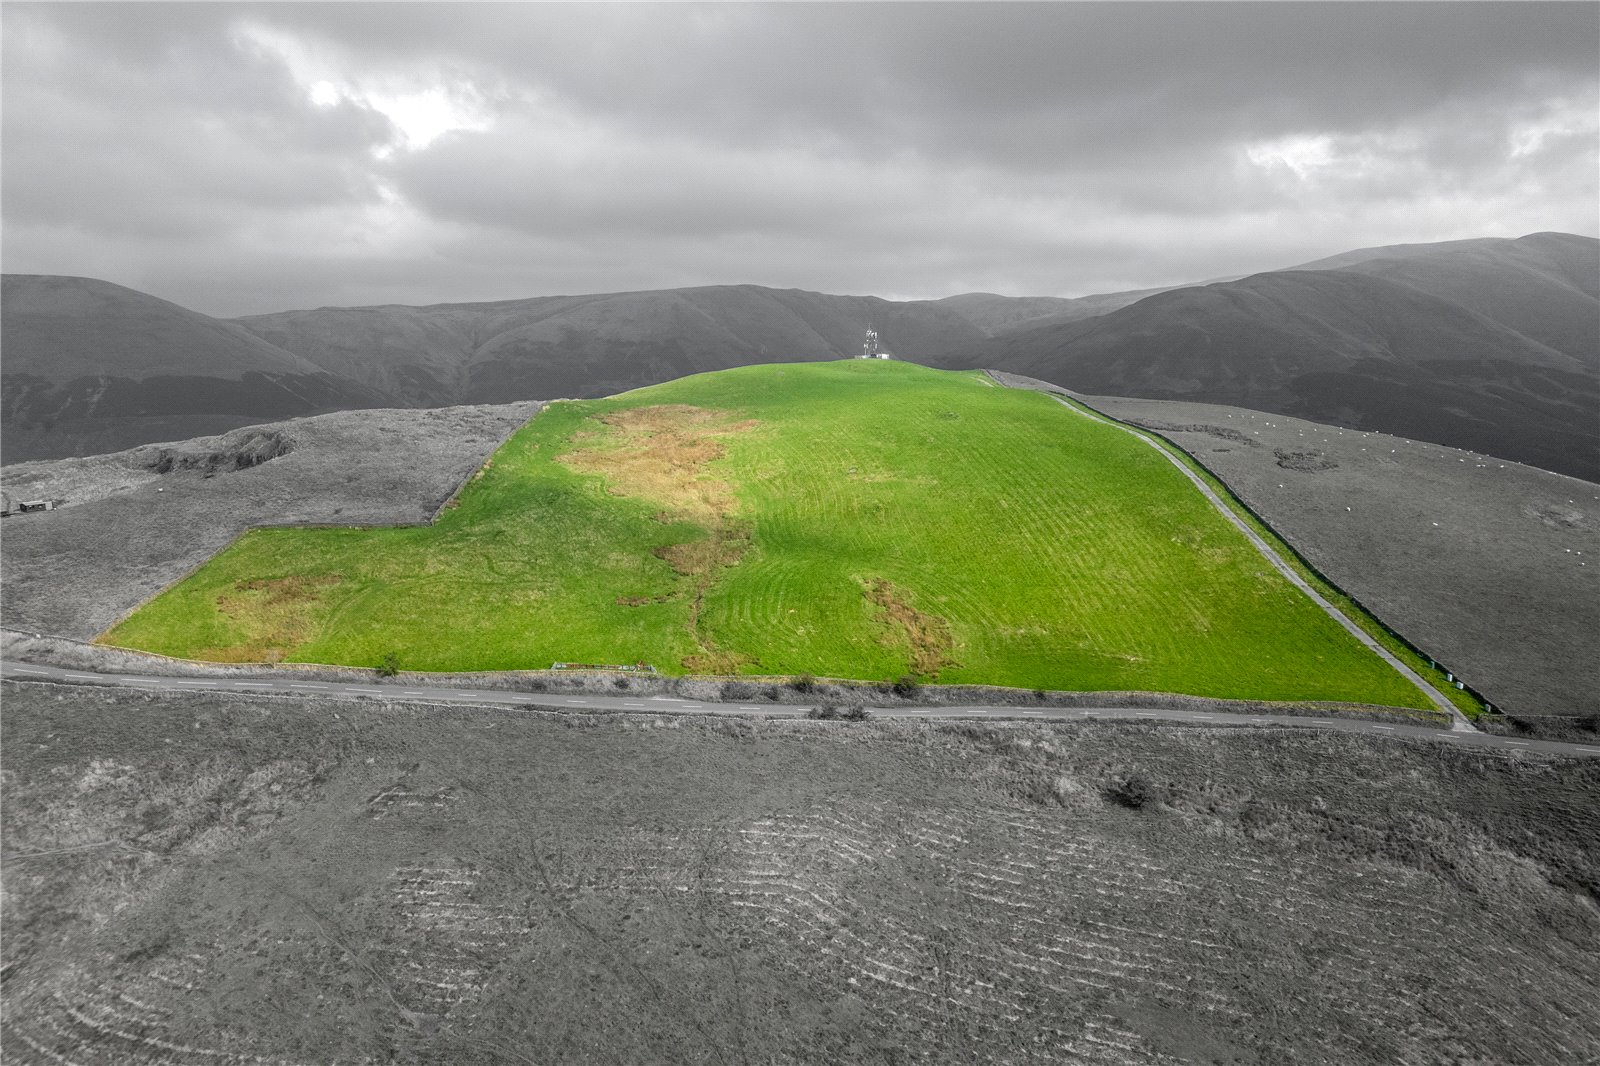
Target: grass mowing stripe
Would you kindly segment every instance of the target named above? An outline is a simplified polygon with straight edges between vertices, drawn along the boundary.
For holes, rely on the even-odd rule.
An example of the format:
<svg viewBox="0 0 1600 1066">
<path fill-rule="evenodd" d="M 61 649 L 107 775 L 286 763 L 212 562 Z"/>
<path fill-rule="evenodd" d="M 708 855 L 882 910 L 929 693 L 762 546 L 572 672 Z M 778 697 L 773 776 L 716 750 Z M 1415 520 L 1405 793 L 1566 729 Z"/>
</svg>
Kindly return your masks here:
<svg viewBox="0 0 1600 1066">
<path fill-rule="evenodd" d="M 1075 400 L 1069 400 L 1103 418 L 1150 438 L 1166 451 L 1176 457 L 1211 487 L 1218 497 L 1232 512 L 1272 546 L 1287 565 L 1359 627 L 1422 677 L 1468 717 L 1475 718 L 1486 711 L 1484 704 L 1469 692 L 1456 688 L 1445 672 L 1397 637 L 1362 605 L 1325 578 L 1302 557 L 1297 550 L 1236 497 L 1230 488 L 1197 459 L 1156 431 L 1129 425 Z"/>
<path fill-rule="evenodd" d="M 937 372 L 909 364 L 853 362 L 748 367 L 702 375 L 601 400 L 553 404 L 505 443 L 433 526 L 408 530 L 254 530 L 106 636 L 107 642 L 192 657 L 241 661 L 264 657 L 375 666 L 390 652 L 409 670 L 545 668 L 553 661 L 646 662 L 667 673 L 814 674 L 875 680 L 916 672 L 931 680 L 1065 689 L 1166 691 L 1237 698 L 1424 706 L 1420 695 L 1267 566 L 1171 463 L 1119 429 L 1066 413 L 1048 396 L 986 387 L 978 374 Z"/>
<path fill-rule="evenodd" d="M 1257 538 L 1256 549 L 1273 569 L 1304 584 L 1301 590 L 1321 599 L 1319 607 L 1332 609 L 1344 617 L 1335 619 L 1347 629 L 1367 636 L 1376 646 L 1394 657 L 1392 663 L 1404 676 L 1418 656 L 1413 652 L 1401 659 L 1388 645 L 1399 643 L 1392 634 L 1350 597 L 1339 592 L 1312 568 L 1198 461 L 1164 438 L 1151 436 L 1058 395 L 1058 401 L 1098 420 L 1127 429 L 1137 439 L 1159 448 L 1191 475 L 1196 484 L 1205 486 L 1211 502 L 1234 516 L 1236 527 Z M 1455 707 L 1457 702 L 1444 695 L 1449 687 L 1431 686 L 1420 672 L 1406 679 L 1419 686 L 1436 706 Z M 1343 604 L 1336 604 L 1320 591 L 1325 588 L 1334 593 Z M 1388 641 L 1377 639 L 1369 629 L 1382 630 Z"/>
</svg>

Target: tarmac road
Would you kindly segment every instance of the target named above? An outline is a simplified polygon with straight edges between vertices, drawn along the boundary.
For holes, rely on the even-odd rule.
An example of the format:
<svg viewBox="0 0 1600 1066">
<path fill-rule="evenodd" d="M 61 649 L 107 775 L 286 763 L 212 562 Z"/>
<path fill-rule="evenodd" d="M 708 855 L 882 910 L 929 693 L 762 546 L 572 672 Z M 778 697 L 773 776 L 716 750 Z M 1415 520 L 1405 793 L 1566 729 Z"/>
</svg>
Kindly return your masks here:
<svg viewBox="0 0 1600 1066">
<path fill-rule="evenodd" d="M 650 713 L 748 715 L 799 717 L 811 708 L 804 706 L 723 703 L 663 697 L 535 694 L 496 690 L 259 678 L 162 677 L 127 673 L 104 674 L 35 664 L 0 661 L 0 678 L 166 692 L 223 691 L 235 693 L 338 697 L 368 697 L 505 708 Z M 1263 726 L 1323 729 L 1368 735 L 1418 737 L 1461 746 L 1573 756 L 1600 756 L 1600 745 L 1508 738 L 1477 732 L 1346 719 L 1213 713 L 1169 709 L 1103 708 L 1025 708 L 1010 706 L 901 707 L 867 709 L 876 717 L 993 719 L 1142 720 L 1189 723 L 1213 726 Z"/>
</svg>

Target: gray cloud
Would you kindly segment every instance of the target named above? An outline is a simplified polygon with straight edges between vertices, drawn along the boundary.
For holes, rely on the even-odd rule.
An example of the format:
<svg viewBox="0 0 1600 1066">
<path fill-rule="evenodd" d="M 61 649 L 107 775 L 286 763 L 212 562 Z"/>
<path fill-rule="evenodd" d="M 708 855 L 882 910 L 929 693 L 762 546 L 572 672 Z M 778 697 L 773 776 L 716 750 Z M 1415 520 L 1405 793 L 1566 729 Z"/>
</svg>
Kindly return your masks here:
<svg viewBox="0 0 1600 1066">
<path fill-rule="evenodd" d="M 104 276 L 218 314 L 333 303 L 446 300 L 734 282 L 909 296 L 972 290 L 1071 295 L 1272 268 L 1357 246 L 1558 229 L 1596 233 L 1599 9 L 1589 4 L 866 4 L 860 5 L 10 4 L 4 5 L 3 252 L 5 270 Z"/>
</svg>

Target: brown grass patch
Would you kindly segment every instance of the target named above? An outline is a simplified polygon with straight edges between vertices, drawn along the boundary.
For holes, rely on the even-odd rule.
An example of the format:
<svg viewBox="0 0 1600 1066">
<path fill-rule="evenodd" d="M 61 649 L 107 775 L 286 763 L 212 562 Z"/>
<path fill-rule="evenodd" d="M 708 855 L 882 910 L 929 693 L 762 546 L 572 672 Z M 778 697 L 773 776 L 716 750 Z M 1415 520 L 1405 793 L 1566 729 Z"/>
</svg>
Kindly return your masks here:
<svg viewBox="0 0 1600 1066">
<path fill-rule="evenodd" d="M 682 660 L 684 666 L 693 673 L 706 675 L 725 676 L 736 674 L 743 665 L 753 664 L 759 661 L 749 656 L 728 651 L 707 643 L 706 650 L 686 656 Z"/>
<path fill-rule="evenodd" d="M 322 575 L 316 576 L 292 575 L 287 577 L 268 579 L 257 579 L 235 582 L 235 589 L 241 591 L 263 591 L 265 603 L 274 605 L 316 599 L 319 595 L 317 588 L 339 584 L 343 579 L 336 575 Z"/>
<path fill-rule="evenodd" d="M 909 648 L 909 672 L 918 677 L 933 679 L 946 666 L 955 665 L 950 656 L 954 641 L 948 622 L 940 616 L 922 613 L 910 606 L 901 590 L 885 579 L 876 578 L 867 582 L 865 595 L 882 613 L 882 620 L 890 631 L 885 637 L 885 643 L 894 646 L 903 644 Z"/>
<path fill-rule="evenodd" d="M 669 545 L 656 549 L 655 554 L 670 564 L 676 573 L 686 576 L 699 576 L 713 574 L 716 569 L 736 565 L 748 549 L 751 535 L 747 528 L 732 526 L 713 528 L 708 538 Z"/>
<path fill-rule="evenodd" d="M 756 420 L 738 420 L 729 412 L 674 404 L 619 410 L 597 417 L 607 430 L 582 429 L 569 438 L 570 449 L 557 460 L 575 471 L 603 476 L 612 495 L 645 499 L 662 508 L 652 517 L 665 524 L 688 521 L 706 528 L 707 537 L 663 546 L 653 552 L 687 581 L 690 610 L 686 625 L 699 650 L 683 659 L 684 667 L 696 673 L 729 674 L 755 659 L 718 648 L 700 626 L 703 598 L 723 568 L 736 565 L 750 547 L 751 530 L 737 522 L 738 501 L 730 484 L 708 474 L 707 467 L 727 451 L 721 438 L 757 428 Z M 635 607 L 657 601 L 645 597 L 623 597 L 617 602 Z"/>
<path fill-rule="evenodd" d="M 686 627 L 701 650 L 683 658 L 683 665 L 693 673 L 732 674 L 742 665 L 756 663 L 754 658 L 720 648 L 700 626 L 705 594 L 715 582 L 720 569 L 736 565 L 749 548 L 751 536 L 749 528 L 733 525 L 715 525 L 708 537 L 701 540 L 670 545 L 657 549 L 655 554 L 669 563 L 675 571 L 692 582 L 692 600 Z"/>
<path fill-rule="evenodd" d="M 222 595 L 217 598 L 218 609 L 245 635 L 237 644 L 200 650 L 195 657 L 208 661 L 225 662 L 279 662 L 311 637 L 314 607 L 320 603 L 323 589 L 340 583 L 343 579 L 336 575 L 294 575 L 280 578 L 239 581 L 234 586 L 236 595 Z"/>
<path fill-rule="evenodd" d="M 710 525 L 728 518 L 737 510 L 738 502 L 729 483 L 709 476 L 706 466 L 726 453 L 721 437 L 753 429 L 758 423 L 753 420 L 734 421 L 730 412 L 674 404 L 629 409 L 598 416 L 610 432 L 580 431 L 569 439 L 582 445 L 561 455 L 558 461 L 576 471 L 604 476 L 611 494 L 647 499 L 668 509 L 656 517 L 666 521 L 690 520 Z"/>
</svg>

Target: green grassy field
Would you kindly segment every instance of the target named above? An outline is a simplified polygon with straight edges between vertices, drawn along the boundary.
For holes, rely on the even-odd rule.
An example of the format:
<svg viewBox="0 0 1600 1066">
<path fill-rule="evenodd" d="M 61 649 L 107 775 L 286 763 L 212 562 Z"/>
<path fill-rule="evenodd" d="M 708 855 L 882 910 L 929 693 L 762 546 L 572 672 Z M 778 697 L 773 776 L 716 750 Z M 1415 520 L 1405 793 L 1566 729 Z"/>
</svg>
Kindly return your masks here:
<svg viewBox="0 0 1600 1066">
<path fill-rule="evenodd" d="M 1425 698 L 1279 577 L 1161 455 L 1119 430 L 1078 417 L 1043 395 L 997 387 L 977 373 L 945 373 L 897 362 L 851 362 L 762 366 L 692 377 L 602 400 L 555 404 L 511 438 L 432 528 L 253 531 L 102 638 L 111 644 L 200 659 L 378 664 L 391 652 L 403 668 L 426 670 L 542 669 L 554 661 L 652 664 L 669 673 L 813 674 L 870 680 L 903 676 L 1055 689 L 1168 691 L 1223 697 L 1427 706 Z"/>
</svg>

